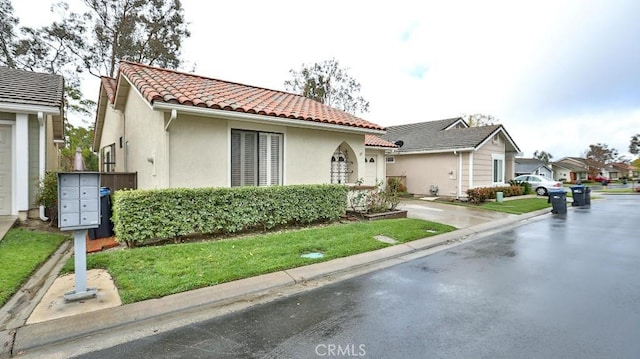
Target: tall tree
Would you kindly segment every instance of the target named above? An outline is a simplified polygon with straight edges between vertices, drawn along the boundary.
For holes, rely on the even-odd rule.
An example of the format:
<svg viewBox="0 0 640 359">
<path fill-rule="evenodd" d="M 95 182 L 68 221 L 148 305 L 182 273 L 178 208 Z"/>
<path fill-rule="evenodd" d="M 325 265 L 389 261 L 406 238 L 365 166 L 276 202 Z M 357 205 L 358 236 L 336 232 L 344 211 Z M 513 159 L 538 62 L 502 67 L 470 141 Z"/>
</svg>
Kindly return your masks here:
<svg viewBox="0 0 640 359">
<path fill-rule="evenodd" d="M 325 104 L 353 114 L 368 112 L 369 108 L 369 102 L 359 95 L 362 85 L 348 74 L 348 68 L 341 68 L 338 61 L 334 58 L 310 65 L 303 64 L 300 70 L 289 70 L 292 78 L 283 82 L 287 90 L 315 100 Z"/>
<path fill-rule="evenodd" d="M 83 114 L 88 114 L 92 112 L 93 101 L 84 99 L 80 90 L 80 80 L 78 68 L 74 63 L 76 59 L 68 44 L 72 40 L 81 45 L 84 40 L 80 35 L 74 39 L 68 39 L 67 34 L 53 24 L 37 29 L 19 26 L 19 21 L 13 14 L 13 8 L 10 0 L 0 0 L 0 65 L 29 71 L 50 73 L 62 75 L 65 79 L 65 111 Z"/>
<path fill-rule="evenodd" d="M 545 151 L 540 151 L 536 150 L 533 154 L 533 157 L 538 159 L 546 163 L 547 164 L 550 162 L 553 157 L 551 154 Z"/>
<path fill-rule="evenodd" d="M 177 68 L 181 64 L 180 55 L 183 39 L 190 36 L 184 17 L 184 13 L 180 0 L 83 0 L 88 10 L 82 14 L 71 12 L 60 22 L 53 25 L 59 30 L 68 45 L 81 62 L 83 68 L 93 75 L 114 77 L 120 60 L 127 60 L 169 68 Z M 61 9 L 68 11 L 68 5 L 64 0 L 57 5 Z M 78 43 L 78 39 L 85 40 Z"/>
<path fill-rule="evenodd" d="M 639 155 L 640 153 L 640 134 L 635 134 L 637 135 L 632 136 L 630 142 L 629 148 L 629 152 L 635 155 Z"/>
<path fill-rule="evenodd" d="M 474 114 L 462 114 L 462 118 L 466 121 L 469 127 L 476 127 L 492 125 L 498 124 L 500 121 L 495 117 L 488 114 L 476 113 Z"/>
<path fill-rule="evenodd" d="M 614 161 L 618 155 L 618 151 L 614 148 L 610 148 L 607 144 L 598 143 L 590 145 L 586 153 L 585 157 L 587 161 L 586 162 L 589 167 L 589 173 L 594 179 L 606 166 L 606 165 Z"/>
<path fill-rule="evenodd" d="M 82 154 L 86 170 L 98 171 L 98 156 L 91 150 L 94 130 L 93 126 L 89 126 L 89 128 L 81 127 L 75 127 L 67 122 L 65 124 L 65 132 L 69 139 L 67 147 L 61 150 L 61 167 L 65 170 L 72 171 L 73 167 L 76 149 L 79 146 L 82 150 Z"/>
<path fill-rule="evenodd" d="M 0 65 L 9 67 L 10 68 L 16 68 L 14 57 L 16 38 L 15 28 L 18 24 L 18 19 L 14 15 L 14 10 L 10 0 L 0 0 Z"/>
</svg>

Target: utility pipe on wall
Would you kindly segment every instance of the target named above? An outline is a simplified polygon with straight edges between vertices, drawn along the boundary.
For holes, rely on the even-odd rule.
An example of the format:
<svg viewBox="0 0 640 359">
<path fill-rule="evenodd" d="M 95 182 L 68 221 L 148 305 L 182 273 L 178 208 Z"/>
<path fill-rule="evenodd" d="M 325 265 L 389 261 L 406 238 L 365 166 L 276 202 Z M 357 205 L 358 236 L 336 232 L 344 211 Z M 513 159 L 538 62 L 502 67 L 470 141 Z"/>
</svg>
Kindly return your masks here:
<svg viewBox="0 0 640 359">
<path fill-rule="evenodd" d="M 46 129 L 43 112 L 38 112 L 37 116 L 39 124 L 39 176 L 40 185 L 43 181 L 45 176 L 45 170 L 46 162 L 45 160 L 46 152 L 45 148 L 46 144 Z M 39 218 L 43 221 L 47 221 L 49 218 L 45 216 L 45 210 L 44 205 L 39 205 Z"/>
</svg>

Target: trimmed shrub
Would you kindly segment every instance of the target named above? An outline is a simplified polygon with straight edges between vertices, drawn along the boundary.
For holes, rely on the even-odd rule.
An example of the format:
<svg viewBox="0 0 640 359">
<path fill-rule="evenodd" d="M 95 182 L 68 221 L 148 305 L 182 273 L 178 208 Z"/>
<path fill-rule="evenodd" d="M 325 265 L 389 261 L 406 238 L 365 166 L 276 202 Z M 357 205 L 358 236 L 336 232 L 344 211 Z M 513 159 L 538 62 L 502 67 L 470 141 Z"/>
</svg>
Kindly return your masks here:
<svg viewBox="0 0 640 359">
<path fill-rule="evenodd" d="M 113 196 L 113 221 L 116 238 L 132 246 L 154 239 L 166 239 L 195 234 L 213 234 L 234 233 L 247 230 L 268 229 L 283 225 L 312 223 L 318 221 L 335 220 L 345 213 L 347 200 L 347 188 L 342 185 L 293 185 L 290 186 L 177 189 L 143 190 L 116 191 Z"/>
<path fill-rule="evenodd" d="M 503 197 L 519 196 L 525 194 L 525 187 L 517 185 L 510 185 L 512 186 L 490 187 L 480 187 L 474 188 L 467 190 L 468 200 L 473 203 L 479 203 L 484 202 L 488 199 L 496 199 L 496 192 L 503 192 Z"/>
<path fill-rule="evenodd" d="M 534 192 L 530 183 L 525 181 L 516 181 L 512 179 L 509 182 L 511 186 L 519 186 L 523 188 L 522 193 L 523 194 L 530 194 Z"/>
</svg>

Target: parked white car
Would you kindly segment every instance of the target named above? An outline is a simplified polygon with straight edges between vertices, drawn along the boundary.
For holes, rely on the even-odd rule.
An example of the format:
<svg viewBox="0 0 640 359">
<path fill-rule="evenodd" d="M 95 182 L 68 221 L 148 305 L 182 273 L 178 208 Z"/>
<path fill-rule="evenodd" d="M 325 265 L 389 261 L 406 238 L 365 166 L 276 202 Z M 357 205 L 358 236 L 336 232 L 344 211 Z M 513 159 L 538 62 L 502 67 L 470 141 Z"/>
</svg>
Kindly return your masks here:
<svg viewBox="0 0 640 359">
<path fill-rule="evenodd" d="M 560 182 L 551 180 L 542 176 L 536 175 L 519 175 L 512 180 L 516 181 L 520 181 L 529 183 L 534 191 L 540 196 L 547 195 L 549 191 L 558 190 L 562 190 L 562 183 Z"/>
</svg>

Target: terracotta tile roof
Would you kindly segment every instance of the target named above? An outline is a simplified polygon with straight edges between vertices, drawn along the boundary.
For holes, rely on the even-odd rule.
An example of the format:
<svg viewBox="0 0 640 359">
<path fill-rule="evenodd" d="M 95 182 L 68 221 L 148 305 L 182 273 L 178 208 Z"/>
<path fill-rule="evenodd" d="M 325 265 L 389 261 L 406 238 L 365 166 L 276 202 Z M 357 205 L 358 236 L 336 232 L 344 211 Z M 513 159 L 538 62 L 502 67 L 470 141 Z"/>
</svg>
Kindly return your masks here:
<svg viewBox="0 0 640 359">
<path fill-rule="evenodd" d="M 374 135 L 371 135 L 365 134 L 365 146 L 380 147 L 397 148 L 398 146 L 391 142 L 385 140 L 381 138 Z"/>
<path fill-rule="evenodd" d="M 108 97 L 108 100 L 112 103 L 114 102 L 116 90 L 117 83 L 116 79 L 111 78 L 107 77 L 100 77 L 102 85 L 105 90 Z"/>
<path fill-rule="evenodd" d="M 120 62 L 119 73 L 127 77 L 149 103 L 161 102 L 229 111 L 316 122 L 375 130 L 385 130 L 381 126 L 299 95 L 204 77 L 196 75 L 129 62 Z"/>
</svg>

